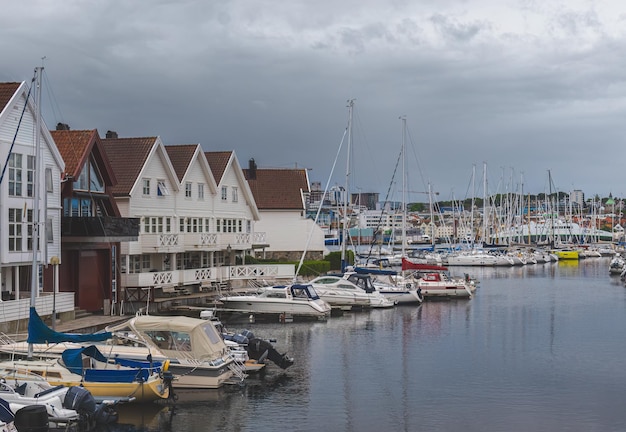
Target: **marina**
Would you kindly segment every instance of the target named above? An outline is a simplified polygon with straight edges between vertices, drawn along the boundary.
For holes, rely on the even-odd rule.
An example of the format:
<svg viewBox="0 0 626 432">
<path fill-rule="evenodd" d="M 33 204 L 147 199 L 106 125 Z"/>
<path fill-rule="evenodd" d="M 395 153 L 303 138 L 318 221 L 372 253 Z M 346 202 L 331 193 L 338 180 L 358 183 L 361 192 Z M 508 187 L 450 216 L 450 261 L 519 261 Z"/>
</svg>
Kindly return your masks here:
<svg viewBox="0 0 626 432">
<path fill-rule="evenodd" d="M 209 430 L 232 431 L 285 430 L 316 431 L 322 423 L 327 430 L 364 431 L 394 430 L 448 431 L 613 431 L 622 430 L 626 420 L 621 398 L 626 381 L 622 360 L 625 353 L 620 341 L 626 324 L 626 288 L 619 278 L 608 276 L 609 258 L 603 258 L 522 266 L 470 268 L 472 273 L 481 283 L 470 300 L 432 301 L 386 309 L 370 309 L 349 313 L 320 322 L 267 323 L 227 322 L 229 328 L 251 327 L 258 336 L 275 338 L 277 350 L 288 351 L 294 358 L 293 366 L 285 370 L 270 366 L 263 374 L 249 377 L 243 387 L 232 387 L 209 392 L 179 392 L 176 406 L 152 407 L 139 422 L 124 423 L 125 413 L 121 409 L 119 425 L 110 426 L 110 431 L 174 431 Z"/>
</svg>

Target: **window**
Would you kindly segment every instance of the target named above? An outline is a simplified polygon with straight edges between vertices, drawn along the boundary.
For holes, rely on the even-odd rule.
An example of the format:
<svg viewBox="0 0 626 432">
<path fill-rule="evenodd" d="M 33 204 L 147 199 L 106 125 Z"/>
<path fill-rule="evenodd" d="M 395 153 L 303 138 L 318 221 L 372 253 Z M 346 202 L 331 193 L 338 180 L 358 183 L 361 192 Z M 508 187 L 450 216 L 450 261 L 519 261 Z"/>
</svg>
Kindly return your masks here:
<svg viewBox="0 0 626 432">
<path fill-rule="evenodd" d="M 9 251 L 22 251 L 22 209 L 13 208 L 9 208 L 9 228 L 8 232 L 9 242 Z"/>
<path fill-rule="evenodd" d="M 165 180 L 158 180 L 157 183 L 157 196 L 167 196 L 169 195 L 169 191 L 165 183 Z"/>
<path fill-rule="evenodd" d="M 53 225 L 53 221 L 52 217 L 48 217 L 46 221 L 46 231 L 47 243 L 53 243 L 54 241 Z"/>
<path fill-rule="evenodd" d="M 54 191 L 53 177 L 52 172 L 52 168 L 48 167 L 45 170 L 45 177 L 46 191 L 49 193 L 53 193 Z"/>
<path fill-rule="evenodd" d="M 9 166 L 9 181 L 8 179 L 9 195 L 12 196 L 22 196 L 22 154 L 11 153 L 8 164 Z"/>
<path fill-rule="evenodd" d="M 190 182 L 186 182 L 185 185 L 185 197 L 187 198 L 191 198 L 192 192 L 192 183 Z"/>
<path fill-rule="evenodd" d="M 217 219 L 216 222 L 216 231 L 217 233 L 221 232 L 222 228 L 222 221 L 221 219 Z"/>
<path fill-rule="evenodd" d="M 150 269 L 150 255 L 131 255 L 127 258 L 129 258 L 129 273 L 139 273 L 151 270 Z"/>
<path fill-rule="evenodd" d="M 27 210 L 26 214 L 27 218 L 27 250 L 33 250 L 33 210 Z"/>
<path fill-rule="evenodd" d="M 237 187 L 233 187 L 232 190 L 232 202 L 238 202 L 238 189 Z"/>
<path fill-rule="evenodd" d="M 203 200 L 204 198 L 204 184 L 202 183 L 198 183 L 198 198 L 199 200 Z"/>
<path fill-rule="evenodd" d="M 149 196 L 150 194 L 150 179 L 143 179 L 143 195 L 145 196 Z"/>
<path fill-rule="evenodd" d="M 27 155 L 27 165 L 26 176 L 27 180 L 26 184 L 27 196 L 32 198 L 34 195 L 34 185 L 35 163 L 35 157 L 31 155 Z"/>
<path fill-rule="evenodd" d="M 223 186 L 221 189 L 221 200 L 223 201 L 227 201 L 228 194 L 228 190 L 227 186 Z"/>
<path fill-rule="evenodd" d="M 180 233 L 184 233 L 185 231 L 185 223 L 186 221 L 184 217 L 180 217 L 182 218 L 179 218 L 179 231 Z"/>
</svg>

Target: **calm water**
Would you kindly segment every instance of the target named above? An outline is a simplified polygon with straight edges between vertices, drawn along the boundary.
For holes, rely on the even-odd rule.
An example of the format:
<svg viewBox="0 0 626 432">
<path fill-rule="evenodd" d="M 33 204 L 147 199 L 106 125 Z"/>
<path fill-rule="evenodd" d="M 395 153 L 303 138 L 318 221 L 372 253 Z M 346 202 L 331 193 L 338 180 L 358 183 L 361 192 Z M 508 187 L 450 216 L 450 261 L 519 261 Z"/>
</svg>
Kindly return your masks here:
<svg viewBox="0 0 626 432">
<path fill-rule="evenodd" d="M 453 269 L 453 275 L 468 271 L 481 281 L 473 300 L 431 302 L 418 306 L 353 313 L 321 323 L 228 325 L 233 331 L 249 327 L 259 336 L 277 338 L 276 347 L 296 357 L 296 364 L 284 372 L 271 364 L 264 377 L 252 377 L 245 388 L 199 394 L 183 394 L 175 408 L 153 408 L 122 413 L 122 420 L 139 426 L 118 426 L 110 430 L 181 431 L 361 431 L 626 431 L 626 344 L 626 289 L 617 278 L 608 276 L 608 259 L 588 259 L 580 262 L 493 269 Z"/>
</svg>

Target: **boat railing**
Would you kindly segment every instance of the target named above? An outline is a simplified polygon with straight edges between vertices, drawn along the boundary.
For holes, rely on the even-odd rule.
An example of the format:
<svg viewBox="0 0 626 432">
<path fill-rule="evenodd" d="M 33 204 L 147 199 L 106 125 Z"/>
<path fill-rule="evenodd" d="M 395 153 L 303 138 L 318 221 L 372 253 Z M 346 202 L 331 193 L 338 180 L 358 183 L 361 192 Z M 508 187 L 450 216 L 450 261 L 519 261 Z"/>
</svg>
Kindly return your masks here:
<svg viewBox="0 0 626 432">
<path fill-rule="evenodd" d="M 228 367 L 233 373 L 241 384 L 247 376 L 245 372 L 244 365 L 236 360 L 232 354 L 229 353 L 225 356 L 231 361 L 228 363 Z"/>
</svg>

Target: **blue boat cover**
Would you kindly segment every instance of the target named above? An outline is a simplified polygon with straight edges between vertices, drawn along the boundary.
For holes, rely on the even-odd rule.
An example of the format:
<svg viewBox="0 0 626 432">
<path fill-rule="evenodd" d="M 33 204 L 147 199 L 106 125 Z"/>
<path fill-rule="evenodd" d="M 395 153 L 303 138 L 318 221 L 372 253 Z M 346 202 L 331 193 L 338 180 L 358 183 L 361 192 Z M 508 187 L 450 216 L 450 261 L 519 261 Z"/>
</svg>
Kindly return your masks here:
<svg viewBox="0 0 626 432">
<path fill-rule="evenodd" d="M 355 266 L 354 271 L 359 274 L 363 274 L 384 275 L 397 275 L 398 273 L 397 271 L 393 270 L 381 269 L 366 267 L 356 267 Z"/>
<path fill-rule="evenodd" d="M 66 367 L 73 373 L 81 375 L 83 374 L 83 355 L 94 359 L 101 362 L 107 362 L 107 358 L 99 351 L 95 345 L 86 346 L 86 347 L 67 349 L 62 353 L 62 359 Z"/>
<path fill-rule="evenodd" d="M 101 362 L 107 362 L 108 360 L 98 349 L 95 345 L 91 345 L 79 348 L 66 349 L 62 354 L 62 358 L 66 368 L 73 373 L 84 376 L 85 381 L 90 382 L 122 382 L 147 381 L 150 375 L 151 371 L 162 367 L 162 362 L 149 362 L 115 357 L 111 359 L 114 363 L 126 367 L 123 369 L 117 369 L 113 368 L 105 369 L 99 369 L 83 368 L 83 356 L 89 357 Z"/>
<path fill-rule="evenodd" d="M 95 342 L 104 341 L 110 339 L 113 335 L 109 332 L 102 332 L 86 334 L 77 334 L 56 332 L 46 325 L 37 313 L 34 307 L 30 307 L 30 317 L 28 325 L 28 334 L 27 343 L 49 343 L 72 342 Z"/>
</svg>

